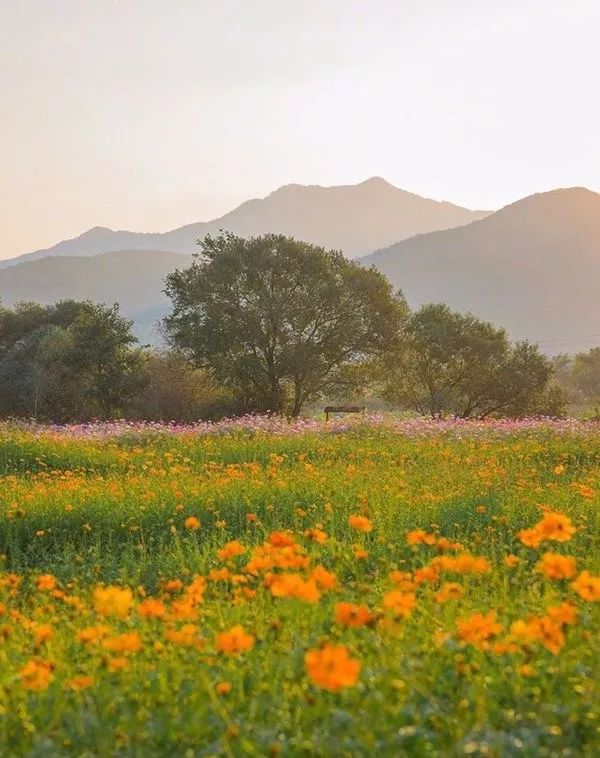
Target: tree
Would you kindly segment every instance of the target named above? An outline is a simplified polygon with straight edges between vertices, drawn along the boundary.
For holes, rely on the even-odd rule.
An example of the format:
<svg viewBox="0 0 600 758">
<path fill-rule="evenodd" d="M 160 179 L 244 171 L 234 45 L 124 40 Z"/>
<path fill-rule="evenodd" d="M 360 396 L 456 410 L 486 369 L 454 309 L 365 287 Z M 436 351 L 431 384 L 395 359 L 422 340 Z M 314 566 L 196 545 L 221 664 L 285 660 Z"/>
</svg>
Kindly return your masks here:
<svg viewBox="0 0 600 758">
<path fill-rule="evenodd" d="M 122 411 L 143 382 L 141 354 L 134 346 L 137 340 L 131 333 L 131 323 L 120 315 L 117 306 L 109 307 L 88 302 L 63 301 L 51 306 L 20 305 L 13 310 L 0 309 L 0 413 L 5 416 L 28 416 L 43 420 L 59 421 L 80 420 L 99 416 L 109 418 Z"/>
<path fill-rule="evenodd" d="M 403 356 L 386 359 L 388 372 L 384 392 L 387 398 L 435 418 L 453 414 L 464 418 L 497 415 L 525 415 L 538 405 L 552 373 L 551 365 L 535 346 L 525 342 L 511 345 L 504 330 L 478 319 L 474 315 L 452 312 L 446 305 L 430 304 L 411 315 L 407 325 Z"/>
<path fill-rule="evenodd" d="M 68 328 L 72 345 L 67 360 L 72 372 L 85 379 L 88 406 L 96 411 L 95 415 L 110 419 L 121 412 L 127 403 L 139 389 L 143 378 L 141 373 L 142 355 L 140 351 L 132 348 L 138 341 L 131 331 L 133 322 L 120 315 L 118 305 L 108 307 L 100 304 L 88 303 L 86 308 L 78 314 Z"/>
<path fill-rule="evenodd" d="M 580 353 L 575 356 L 573 360 L 571 372 L 571 380 L 582 399 L 586 402 L 598 403 L 600 400 L 600 347 L 596 347 L 585 353 Z"/>
<path fill-rule="evenodd" d="M 171 274 L 167 279 L 165 291 L 173 301 L 173 311 L 164 322 L 171 343 L 184 351 L 197 366 L 211 370 L 215 377 L 238 395 L 248 410 L 287 413 L 297 417 L 305 403 L 333 390 L 346 366 L 363 362 L 395 345 L 407 310 L 402 294 L 393 292 L 389 283 L 380 273 L 349 261 L 341 254 L 279 235 L 267 235 L 246 240 L 223 232 L 215 238 L 207 237 L 200 242 L 201 252 L 188 269 Z"/>
</svg>

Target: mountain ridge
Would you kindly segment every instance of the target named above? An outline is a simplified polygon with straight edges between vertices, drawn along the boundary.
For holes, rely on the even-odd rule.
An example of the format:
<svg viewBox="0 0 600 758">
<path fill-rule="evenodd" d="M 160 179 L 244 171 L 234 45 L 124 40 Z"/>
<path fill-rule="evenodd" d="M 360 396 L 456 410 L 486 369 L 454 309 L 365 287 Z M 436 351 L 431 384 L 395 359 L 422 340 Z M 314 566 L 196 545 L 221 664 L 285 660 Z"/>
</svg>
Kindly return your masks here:
<svg viewBox="0 0 600 758">
<path fill-rule="evenodd" d="M 111 229 L 105 226 L 95 226 L 79 235 L 51 246 L 0 261 L 0 269 L 11 267 L 25 261 L 51 256 L 87 256 L 119 250 L 150 249 L 192 254 L 197 239 L 223 229 L 245 237 L 272 232 L 288 234 L 312 243 L 343 250 L 351 258 L 425 231 L 456 226 L 486 215 L 490 211 L 473 211 L 445 201 L 432 200 L 395 187 L 381 177 L 372 177 L 358 184 L 329 186 L 290 184 L 277 188 L 264 198 L 252 198 L 216 219 L 204 222 L 194 222 L 163 232 L 135 232 Z"/>
</svg>

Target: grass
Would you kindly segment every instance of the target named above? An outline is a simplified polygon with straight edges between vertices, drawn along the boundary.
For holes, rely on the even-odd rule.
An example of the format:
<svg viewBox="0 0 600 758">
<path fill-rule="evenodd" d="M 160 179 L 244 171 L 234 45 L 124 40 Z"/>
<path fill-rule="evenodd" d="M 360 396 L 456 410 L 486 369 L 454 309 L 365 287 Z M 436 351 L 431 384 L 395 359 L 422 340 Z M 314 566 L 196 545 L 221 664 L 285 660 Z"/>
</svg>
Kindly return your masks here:
<svg viewBox="0 0 600 758">
<path fill-rule="evenodd" d="M 571 583 L 583 570 L 600 576 L 600 433 L 572 434 L 542 430 L 500 435 L 406 437 L 380 427 L 358 427 L 345 433 L 181 435 L 151 433 L 96 440 L 3 429 L 0 444 L 0 753 L 7 756 L 302 755 L 597 755 L 600 751 L 600 603 L 581 597 Z M 542 506 L 565 515 L 577 529 L 570 539 L 527 547 L 517 535 L 543 518 Z M 539 633 L 518 637 L 513 622 L 548 618 L 549 609 L 568 602 L 576 621 L 552 626 L 556 649 Z M 549 579 L 535 567 L 547 551 L 576 558 L 576 572 L 566 579 Z M 438 569 L 436 555 L 484 557 L 489 570 L 473 573 Z M 366 606 L 364 625 L 350 627 L 341 622 L 339 603 Z M 407 533 L 423 530 L 429 543 L 444 538 L 462 545 L 440 553 L 440 545 L 408 544 Z M 247 649 L 235 652 L 235 638 L 217 636 L 241 625 Z M 337 651 L 333 674 L 319 656 L 328 645 Z M 245 552 L 227 557 L 217 551 L 237 540 Z M 489 613 L 488 630 L 477 636 L 477 613 Z M 80 641 L 82 629 L 97 629 L 97 641 Z M 350 526 L 350 516 L 365 516 L 365 531 Z M 267 553 L 271 564 L 254 570 L 252 560 Z M 438 595 L 447 582 L 457 586 L 453 598 Z M 154 618 L 144 609 L 154 607 L 165 614 Z M 108 602 L 95 591 L 107 586 Z"/>
</svg>

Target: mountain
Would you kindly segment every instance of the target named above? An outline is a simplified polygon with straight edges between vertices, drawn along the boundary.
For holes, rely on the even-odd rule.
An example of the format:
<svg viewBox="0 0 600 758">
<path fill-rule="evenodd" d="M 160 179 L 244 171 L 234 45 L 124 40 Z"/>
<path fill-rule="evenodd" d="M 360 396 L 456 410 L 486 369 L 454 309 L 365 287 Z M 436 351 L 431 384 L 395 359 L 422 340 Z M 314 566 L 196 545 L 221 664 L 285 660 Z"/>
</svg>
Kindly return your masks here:
<svg viewBox="0 0 600 758">
<path fill-rule="evenodd" d="M 506 328 L 514 339 L 526 338 L 539 342 L 545 351 L 551 353 L 577 351 L 600 343 L 600 195 L 583 188 L 569 188 L 538 194 L 525 198 L 467 226 L 417 236 L 381 250 L 361 259 L 365 265 L 374 265 L 391 279 L 393 284 L 403 290 L 412 308 L 428 302 L 444 302 L 454 309 L 473 313 Z"/>
<path fill-rule="evenodd" d="M 194 253 L 196 240 L 223 229 L 245 237 L 271 232 L 282 233 L 329 248 L 341 249 L 350 257 L 356 257 L 414 235 L 457 226 L 485 216 L 487 211 L 473 211 L 448 203 L 424 198 L 397 188 L 380 178 L 372 178 L 355 185 L 325 187 L 293 184 L 282 187 L 262 199 L 250 200 L 214 221 L 194 223 L 163 233 L 138 233 L 126 231 L 114 231 L 105 227 L 96 227 L 75 238 L 61 242 L 52 247 L 0 261 L 0 269 L 49 256 L 87 256 L 122 250 L 155 250 L 186 254 Z"/>
<path fill-rule="evenodd" d="M 108 304 L 119 303 L 123 314 L 134 320 L 136 334 L 142 342 L 157 342 L 155 322 L 167 312 L 169 300 L 162 292 L 165 276 L 177 268 L 182 268 L 190 264 L 193 258 L 169 252 L 136 250 L 132 251 L 115 251 L 89 257 L 54 256 L 26 262 L 0 271 L 0 301 L 4 305 L 10 305 L 22 301 L 50 304 L 62 299 L 92 300 Z"/>
</svg>

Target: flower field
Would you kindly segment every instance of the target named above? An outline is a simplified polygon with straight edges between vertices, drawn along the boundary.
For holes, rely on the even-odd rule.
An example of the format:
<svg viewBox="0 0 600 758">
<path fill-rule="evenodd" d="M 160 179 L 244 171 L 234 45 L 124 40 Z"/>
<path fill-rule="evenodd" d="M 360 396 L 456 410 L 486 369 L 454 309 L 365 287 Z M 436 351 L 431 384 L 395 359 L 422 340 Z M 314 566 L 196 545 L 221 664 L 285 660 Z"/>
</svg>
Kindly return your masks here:
<svg viewBox="0 0 600 758">
<path fill-rule="evenodd" d="M 0 431 L 0 752 L 1 756 L 119 755 L 251 756 L 274 755 L 599 755 L 600 747 L 600 428 L 591 424 L 542 421 L 471 423 L 363 420 L 330 424 L 251 419 L 200 428 L 117 425 L 42 429 L 5 426 Z"/>
</svg>

